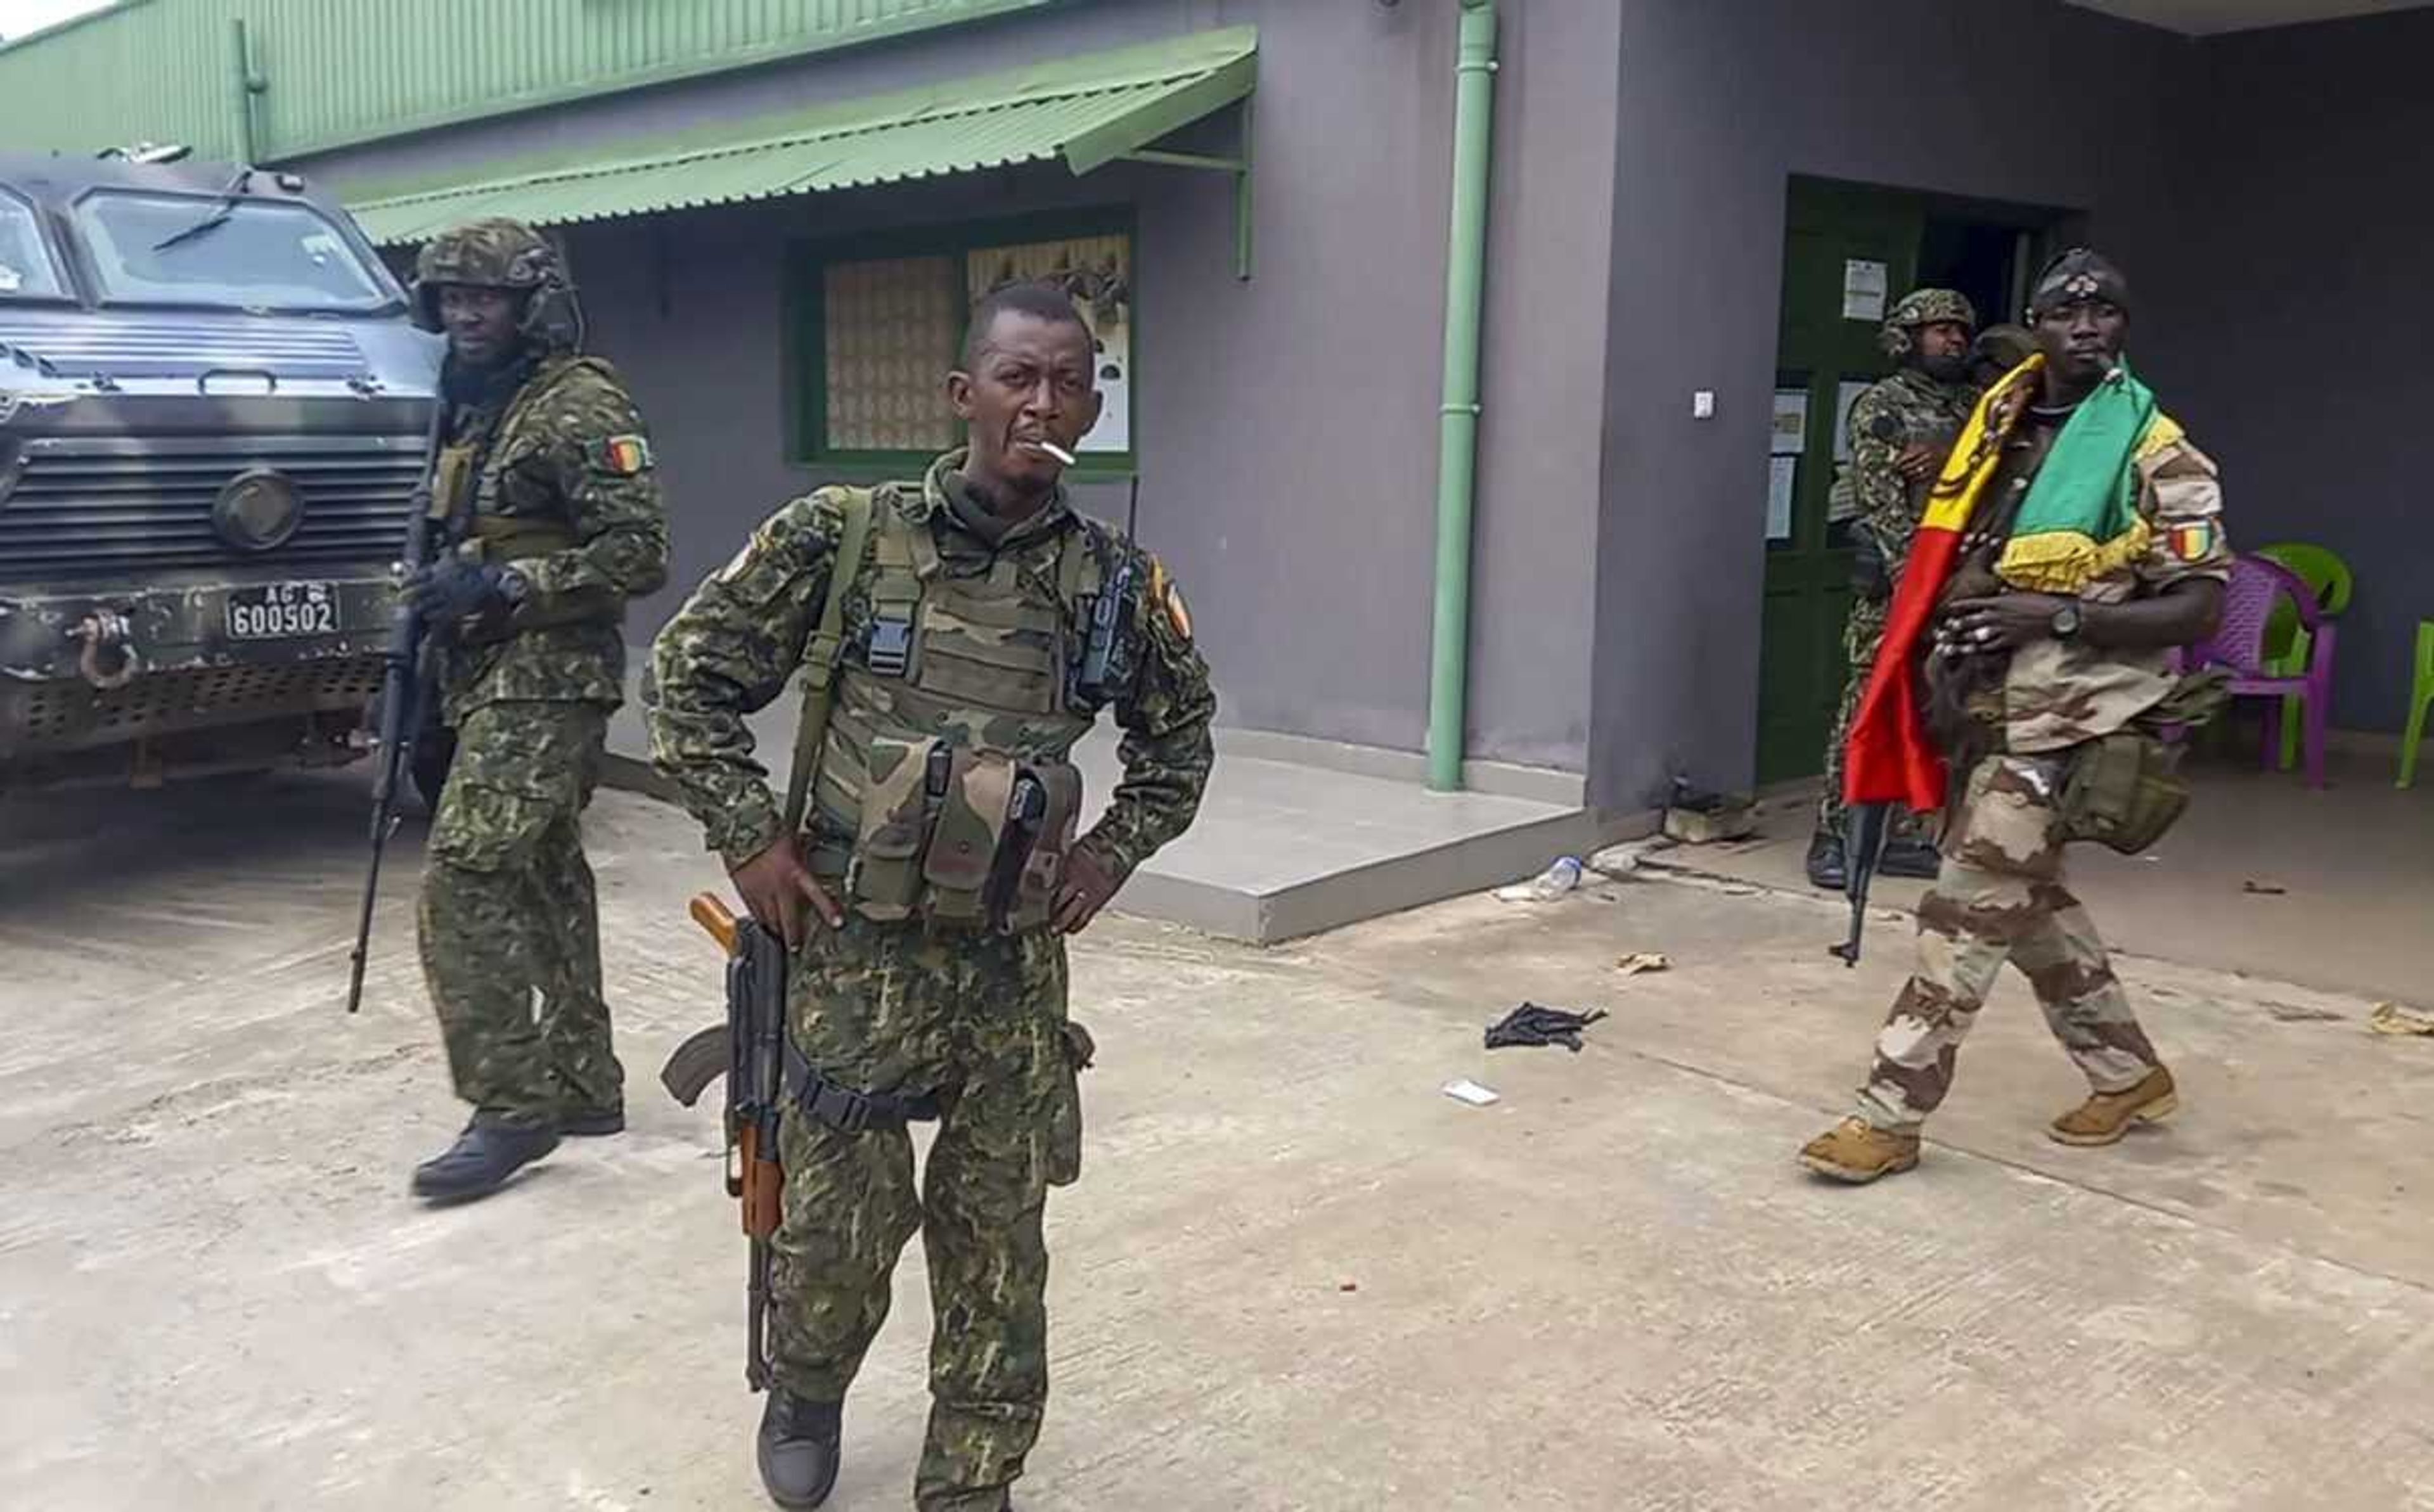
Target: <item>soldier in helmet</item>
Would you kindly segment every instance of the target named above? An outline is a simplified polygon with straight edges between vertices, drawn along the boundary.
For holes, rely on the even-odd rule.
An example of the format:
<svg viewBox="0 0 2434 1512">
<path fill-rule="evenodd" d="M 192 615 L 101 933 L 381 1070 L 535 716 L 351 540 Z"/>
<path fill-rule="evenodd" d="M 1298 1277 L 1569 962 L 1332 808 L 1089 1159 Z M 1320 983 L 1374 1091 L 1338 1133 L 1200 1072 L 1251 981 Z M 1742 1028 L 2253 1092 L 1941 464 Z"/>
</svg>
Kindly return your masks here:
<svg viewBox="0 0 2434 1512">
<path fill-rule="evenodd" d="M 594 887 L 578 829 L 604 749 L 606 720 L 623 699 L 625 603 L 663 585 L 669 543 L 648 435 L 637 407 L 608 362 L 579 353 L 582 325 L 574 289 L 553 246 L 527 225 L 489 218 L 448 230 L 420 249 L 411 293 L 417 322 L 448 337 L 439 402 L 446 406 L 432 502 L 441 552 L 408 580 L 407 598 L 441 634 L 440 716 L 454 733 L 454 756 L 432 826 L 419 912 L 420 955 L 459 1095 L 474 1111 L 455 1145 L 414 1172 L 413 1191 L 435 1201 L 483 1195 L 555 1147 L 561 1134 L 613 1134 L 624 1128 L 622 1079 L 603 994 Z"/>
<path fill-rule="evenodd" d="M 1979 334 L 1971 348 L 1971 382 L 1980 393 L 1989 390 L 2003 377 L 2036 352 L 2037 347 L 2035 335 L 2021 325 L 2006 322 L 1989 326 Z"/>
<path fill-rule="evenodd" d="M 1924 494 L 1977 399 L 1968 372 L 1976 314 L 1966 297 L 1949 289 L 1922 288 L 1908 295 L 1891 310 L 1879 332 L 1882 348 L 1899 365 L 1896 372 L 1867 389 L 1854 403 L 1848 417 L 1848 461 L 1835 486 L 1856 517 L 1860 566 L 1843 638 L 1848 669 L 1844 691 L 1825 754 L 1825 782 L 1817 824 L 1807 859 L 1808 877 L 1817 887 L 1838 889 L 1845 884 L 1843 749 L 1881 637 L 1886 610 L 1924 502 Z M 1890 827 L 1880 869 L 1888 875 L 1932 878 L 1939 861 L 1917 816 L 1900 810 Z"/>
<path fill-rule="evenodd" d="M 1063 292 L 1021 282 L 982 299 L 946 395 L 968 439 L 917 479 L 873 489 L 824 488 L 781 506 L 660 632 L 644 693 L 655 763 L 701 823 L 752 914 L 792 943 L 781 1220 L 774 1244 L 770 1393 L 757 1438 L 761 1476 L 780 1506 L 819 1506 L 837 1476 L 843 1400 L 889 1308 L 891 1270 L 910 1235 L 924 1232 L 933 1302 L 932 1413 L 914 1492 L 921 1512 L 1001 1512 L 1039 1430 L 1046 1395 L 1043 1213 L 1047 1190 L 1080 1174 L 1079 1070 L 1090 1043 L 1067 1018 L 1065 936 L 1086 927 L 1137 866 L 1190 825 L 1212 763 L 1213 698 L 1181 594 L 1155 558 L 1072 510 L 1060 473 L 1101 409 L 1091 331 Z M 756 760 L 744 715 L 773 702 L 798 668 L 807 679 L 790 793 L 808 794 L 808 810 L 780 806 Z M 1083 794 L 1070 751 L 1106 712 L 1123 728 L 1123 774 L 1097 824 L 1075 839 Z M 917 1189 L 907 1122 L 935 1119 L 940 1125 Z M 1107 636 L 1093 631 L 1103 601 L 1115 608 Z"/>
</svg>

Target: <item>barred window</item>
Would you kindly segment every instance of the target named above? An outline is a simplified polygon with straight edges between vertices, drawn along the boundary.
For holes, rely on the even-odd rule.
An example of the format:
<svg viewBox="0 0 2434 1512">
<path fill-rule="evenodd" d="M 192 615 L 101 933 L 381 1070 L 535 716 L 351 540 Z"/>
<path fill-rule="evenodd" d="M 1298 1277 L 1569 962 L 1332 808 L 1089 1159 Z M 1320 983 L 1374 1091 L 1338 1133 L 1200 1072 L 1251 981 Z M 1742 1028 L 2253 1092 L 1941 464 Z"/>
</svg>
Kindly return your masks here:
<svg viewBox="0 0 2434 1512">
<path fill-rule="evenodd" d="M 1100 217 L 1096 225 L 957 228 L 922 237 L 804 251 L 796 260 L 797 414 L 796 455 L 804 462 L 911 467 L 960 443 L 960 429 L 944 395 L 944 376 L 956 360 L 971 308 L 1000 287 L 1021 281 L 1048 282 L 1069 293 L 1093 331 L 1103 417 L 1080 446 L 1087 464 L 1123 468 L 1131 466 L 1136 336 L 1132 233 Z"/>
</svg>

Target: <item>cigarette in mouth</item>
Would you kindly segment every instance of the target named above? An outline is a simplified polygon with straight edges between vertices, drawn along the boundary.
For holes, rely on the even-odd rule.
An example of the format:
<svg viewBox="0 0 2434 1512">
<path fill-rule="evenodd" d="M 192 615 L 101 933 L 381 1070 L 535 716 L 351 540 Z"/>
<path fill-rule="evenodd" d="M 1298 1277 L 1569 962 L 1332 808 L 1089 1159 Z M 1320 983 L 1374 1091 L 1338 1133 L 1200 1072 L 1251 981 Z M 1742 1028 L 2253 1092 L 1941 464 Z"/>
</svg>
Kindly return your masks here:
<svg viewBox="0 0 2434 1512">
<path fill-rule="evenodd" d="M 1076 465 L 1077 459 L 1074 454 L 1053 442 L 1045 440 L 1036 440 L 1030 444 L 1057 461 L 1061 466 L 1070 467 Z"/>
</svg>

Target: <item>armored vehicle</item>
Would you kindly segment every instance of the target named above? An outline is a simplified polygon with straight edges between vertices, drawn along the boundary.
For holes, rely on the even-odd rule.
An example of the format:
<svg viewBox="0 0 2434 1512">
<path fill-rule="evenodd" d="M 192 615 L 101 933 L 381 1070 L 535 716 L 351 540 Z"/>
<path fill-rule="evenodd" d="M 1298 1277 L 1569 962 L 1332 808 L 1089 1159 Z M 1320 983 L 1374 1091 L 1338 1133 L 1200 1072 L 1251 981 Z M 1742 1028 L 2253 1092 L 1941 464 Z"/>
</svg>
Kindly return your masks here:
<svg viewBox="0 0 2434 1512">
<path fill-rule="evenodd" d="M 441 348 L 409 323 L 403 292 L 341 207 L 292 174 L 118 155 L 89 159 L 0 153 L 0 792 L 66 784 L 151 784 L 201 772 L 344 762 L 362 753 L 362 715 L 375 695 L 409 497 L 421 469 Z"/>
</svg>

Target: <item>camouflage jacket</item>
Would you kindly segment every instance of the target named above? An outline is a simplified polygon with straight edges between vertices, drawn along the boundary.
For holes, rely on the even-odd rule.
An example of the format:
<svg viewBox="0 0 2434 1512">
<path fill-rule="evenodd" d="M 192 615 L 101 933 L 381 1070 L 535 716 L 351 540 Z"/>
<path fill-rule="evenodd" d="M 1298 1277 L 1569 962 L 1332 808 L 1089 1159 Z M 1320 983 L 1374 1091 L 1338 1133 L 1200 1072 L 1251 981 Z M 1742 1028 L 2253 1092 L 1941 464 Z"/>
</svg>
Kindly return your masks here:
<svg viewBox="0 0 2434 1512">
<path fill-rule="evenodd" d="M 1904 448 L 1920 442 L 1948 449 L 1968 419 L 1977 397 L 1969 385 L 1939 383 L 1914 367 L 1906 367 L 1869 387 L 1855 400 L 1847 419 L 1848 460 L 1835 484 L 1834 518 L 1857 518 L 1867 523 L 1884 555 L 1888 572 L 1897 575 L 1906 557 L 1923 508 L 1927 485 L 1908 483 L 1894 466 Z"/>
<path fill-rule="evenodd" d="M 2028 755 L 2056 752 L 2123 728 L 2165 701 L 2178 682 L 2169 650 L 2100 647 L 2077 639 L 2041 638 L 2013 653 L 2003 685 L 2004 744 L 2012 752 Z M 2151 596 L 2189 579 L 2227 580 L 2234 557 L 2220 521 L 2221 494 L 2215 464 L 2180 433 L 2178 426 L 2160 415 L 2150 440 L 2133 462 L 2138 480 L 2136 506 L 2152 533 L 2144 552 L 2125 568 L 2095 579 L 2081 590 L 2083 601 L 2117 603 Z"/>
<path fill-rule="evenodd" d="M 553 353 L 539 360 L 527 380 L 498 409 L 465 404 L 453 418 L 445 445 L 466 452 L 474 470 L 457 487 L 471 486 L 472 524 L 505 528 L 489 539 L 471 534 L 457 551 L 512 565 L 529 585 L 529 598 L 502 626 L 468 625 L 449 652 L 444 685 L 447 718 L 453 722 L 476 706 L 502 701 L 587 702 L 614 706 L 623 699 L 625 664 L 623 611 L 626 600 L 656 591 L 665 583 L 669 540 L 665 514 L 642 416 L 612 366 L 599 358 Z M 543 533 L 539 545 L 511 534 L 530 526 Z"/>
<path fill-rule="evenodd" d="M 786 503 L 759 527 L 733 560 L 704 582 L 662 629 L 654 643 L 643 693 L 654 763 L 705 829 L 709 845 L 732 868 L 764 849 L 781 834 L 782 813 L 744 717 L 775 702 L 803 659 L 828 594 L 830 568 L 842 532 L 844 490 L 824 489 Z M 1082 841 L 1123 877 L 1184 831 L 1194 818 L 1214 756 L 1210 730 L 1216 702 L 1180 596 L 1154 556 L 1140 552 L 1129 624 L 1129 682 L 1110 700 L 1123 738 L 1122 776 L 1102 817 Z M 953 452 L 934 465 L 924 482 L 882 491 L 909 519 L 932 533 L 946 573 L 986 573 L 995 558 L 1012 554 L 1037 582 L 1052 582 L 1067 531 L 1092 530 L 1113 550 L 1133 550 L 1117 534 L 1073 514 L 1061 489 L 1049 504 L 991 545 L 964 525 L 944 497 L 942 479 L 963 457 Z M 876 562 L 867 556 L 845 603 L 845 644 L 855 645 L 867 624 Z M 1078 620 L 1068 626 L 1071 638 L 1087 637 L 1088 626 Z"/>
</svg>

